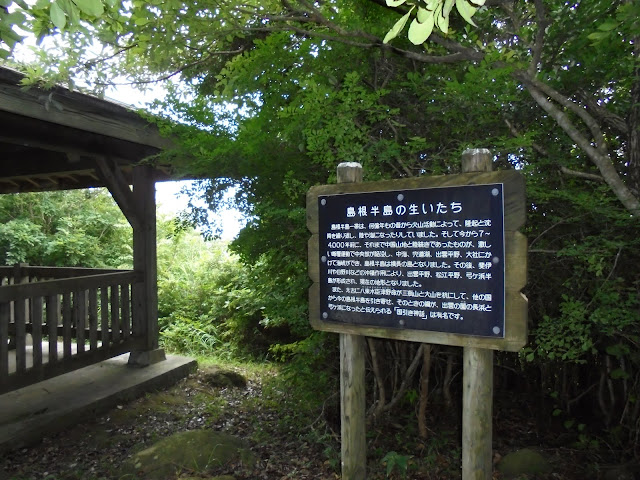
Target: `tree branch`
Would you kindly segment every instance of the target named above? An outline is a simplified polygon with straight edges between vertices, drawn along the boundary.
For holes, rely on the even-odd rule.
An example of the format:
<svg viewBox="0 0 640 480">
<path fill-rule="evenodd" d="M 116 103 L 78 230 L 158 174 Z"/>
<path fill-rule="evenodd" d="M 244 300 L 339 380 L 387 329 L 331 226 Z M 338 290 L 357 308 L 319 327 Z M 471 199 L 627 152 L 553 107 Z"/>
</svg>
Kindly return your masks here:
<svg viewBox="0 0 640 480">
<path fill-rule="evenodd" d="M 605 182 L 604 178 L 599 175 L 573 170 L 563 166 L 560 167 L 561 172 L 567 175 L 594 181 Z"/>
<path fill-rule="evenodd" d="M 562 94 L 548 85 L 529 75 L 526 77 L 520 74 L 519 78 L 527 83 L 529 83 L 538 90 L 578 116 L 588 128 L 592 135 L 598 151 L 601 155 L 606 155 L 607 150 L 604 136 L 600 127 L 596 120 L 581 106 L 572 101 Z M 593 148 L 590 143 L 589 141 L 589 146 Z"/>
<path fill-rule="evenodd" d="M 616 170 L 610 157 L 592 146 L 590 141 L 576 127 L 566 113 L 561 110 L 550 101 L 545 94 L 549 92 L 553 94 L 553 99 L 559 98 L 559 103 L 564 106 L 568 104 L 574 105 L 570 109 L 574 112 L 576 105 L 561 96 L 558 92 L 536 80 L 520 75 L 520 79 L 524 82 L 527 89 L 538 105 L 546 111 L 572 140 L 582 149 L 599 170 L 604 180 L 610 187 L 618 199 L 630 213 L 636 216 L 640 216 L 640 202 L 625 184 Z M 578 107 L 577 109 L 587 113 Z"/>
<path fill-rule="evenodd" d="M 543 0 L 534 0 L 537 22 L 537 30 L 536 35 L 532 49 L 532 58 L 528 69 L 528 73 L 532 78 L 537 71 L 540 63 L 543 48 L 546 29 L 550 23 L 546 15 L 546 12 Z"/>
</svg>

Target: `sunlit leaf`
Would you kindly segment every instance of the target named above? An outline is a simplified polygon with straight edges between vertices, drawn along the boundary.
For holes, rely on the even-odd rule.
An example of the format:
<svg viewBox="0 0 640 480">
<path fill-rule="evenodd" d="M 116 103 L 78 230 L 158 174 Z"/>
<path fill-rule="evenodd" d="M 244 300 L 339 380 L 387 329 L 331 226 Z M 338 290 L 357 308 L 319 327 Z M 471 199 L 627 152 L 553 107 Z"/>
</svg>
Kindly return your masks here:
<svg viewBox="0 0 640 480">
<path fill-rule="evenodd" d="M 101 0 L 74 0 L 74 2 L 80 10 L 86 14 L 97 17 L 102 15 L 104 12 L 104 8 Z"/>
<path fill-rule="evenodd" d="M 52 22 L 58 29 L 63 30 L 66 24 L 66 16 L 64 12 L 60 7 L 57 2 L 51 4 L 50 14 L 50 18 Z"/>
<path fill-rule="evenodd" d="M 444 4 L 441 4 L 434 14 L 435 24 L 444 34 L 448 34 L 449 19 L 449 15 L 445 16 L 443 15 Z"/>
<path fill-rule="evenodd" d="M 386 0 L 386 2 L 387 6 L 392 7 L 396 7 L 401 5 L 405 3 L 407 1 L 405 0 Z"/>
<path fill-rule="evenodd" d="M 431 34 L 433 30 L 434 24 L 434 16 L 432 13 L 423 23 L 419 22 L 418 19 L 414 19 L 410 26 L 408 33 L 408 37 L 411 42 L 416 45 L 419 45 L 425 42 Z"/>
<path fill-rule="evenodd" d="M 383 43 L 387 43 L 398 35 L 402 30 L 406 24 L 414 7 L 412 7 L 410 11 L 406 14 L 399 20 L 395 24 L 392 28 L 387 34 L 383 40 Z"/>
<path fill-rule="evenodd" d="M 426 3 L 426 9 L 433 11 L 435 10 L 442 1 L 443 0 L 427 0 Z"/>
<path fill-rule="evenodd" d="M 455 0 L 446 0 L 443 6 L 442 12 L 442 16 L 446 18 L 448 18 L 453 7 L 455 3 Z M 447 23 L 448 25 L 448 20 Z"/>
<path fill-rule="evenodd" d="M 422 7 L 419 7 L 418 10 L 417 14 L 417 18 L 418 22 L 423 23 L 427 20 L 429 16 L 433 17 L 433 12 L 426 9 Z"/>
<path fill-rule="evenodd" d="M 474 15 L 477 9 L 470 4 L 468 0 L 456 0 L 455 4 L 458 11 L 463 18 L 470 24 L 474 26 L 477 26 L 473 21 L 471 17 Z"/>
</svg>

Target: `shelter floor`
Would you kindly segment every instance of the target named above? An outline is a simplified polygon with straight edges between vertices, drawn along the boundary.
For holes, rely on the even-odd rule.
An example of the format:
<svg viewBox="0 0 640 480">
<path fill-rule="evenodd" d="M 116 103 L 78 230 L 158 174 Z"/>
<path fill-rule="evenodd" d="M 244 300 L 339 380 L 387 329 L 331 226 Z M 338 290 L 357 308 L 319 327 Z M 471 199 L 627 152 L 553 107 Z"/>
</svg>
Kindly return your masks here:
<svg viewBox="0 0 640 480">
<path fill-rule="evenodd" d="M 84 419 L 91 418 L 114 407 L 119 403 L 138 397 L 149 391 L 163 388 L 188 375 L 197 365 L 195 360 L 183 356 L 168 355 L 166 360 L 144 367 L 132 367 L 127 365 L 129 353 L 7 393 L 0 396 L 0 452 L 23 447 L 38 442 L 45 436 L 79 423 Z"/>
</svg>

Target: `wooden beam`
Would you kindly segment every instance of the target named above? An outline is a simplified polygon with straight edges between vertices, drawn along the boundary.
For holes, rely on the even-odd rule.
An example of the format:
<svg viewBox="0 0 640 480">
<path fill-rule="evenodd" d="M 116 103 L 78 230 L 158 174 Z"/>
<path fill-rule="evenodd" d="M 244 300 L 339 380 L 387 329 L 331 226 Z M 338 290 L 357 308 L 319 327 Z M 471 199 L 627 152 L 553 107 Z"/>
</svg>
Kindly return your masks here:
<svg viewBox="0 0 640 480">
<path fill-rule="evenodd" d="M 45 297 L 53 295 L 70 293 L 76 290 L 83 289 L 98 288 L 106 286 L 124 284 L 129 283 L 134 284 L 143 280 L 138 272 L 126 271 L 121 273 L 111 273 L 100 275 L 96 275 L 82 276 L 64 279 L 45 281 L 23 284 L 3 285 L 0 289 L 0 303 L 22 300 L 37 296 Z"/>
<path fill-rule="evenodd" d="M 116 163 L 112 159 L 98 158 L 96 162 L 98 174 L 109 190 L 116 202 L 134 230 L 140 227 L 143 221 L 143 216 L 136 206 L 133 193 Z"/>
<path fill-rule="evenodd" d="M 156 126 L 146 121 L 135 112 L 122 105 L 58 87 L 48 90 L 33 88 L 25 90 L 20 85 L 8 83 L 0 83 L 0 110 L 39 120 L 45 121 L 136 143 L 161 148 L 171 147 L 171 142 L 167 139 L 160 136 Z"/>
</svg>

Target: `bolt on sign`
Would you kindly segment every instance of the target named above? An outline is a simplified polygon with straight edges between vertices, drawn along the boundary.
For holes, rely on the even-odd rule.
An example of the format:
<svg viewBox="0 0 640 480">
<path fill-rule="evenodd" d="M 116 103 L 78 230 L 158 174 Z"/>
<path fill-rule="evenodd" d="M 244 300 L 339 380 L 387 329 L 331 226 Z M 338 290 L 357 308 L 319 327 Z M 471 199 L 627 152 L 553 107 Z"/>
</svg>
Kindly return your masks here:
<svg viewBox="0 0 640 480">
<path fill-rule="evenodd" d="M 407 179 L 381 182 L 328 185 L 311 188 L 307 198 L 308 227 L 313 233 L 309 250 L 309 271 L 314 284 L 310 291 L 310 320 L 313 327 L 320 330 L 426 342 L 516 351 L 526 343 L 526 300 L 520 292 L 526 282 L 526 239 L 517 230 L 524 222 L 524 181 L 515 170 Z"/>
</svg>

